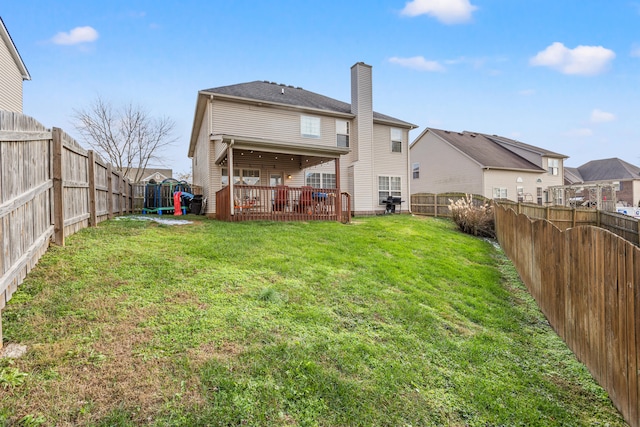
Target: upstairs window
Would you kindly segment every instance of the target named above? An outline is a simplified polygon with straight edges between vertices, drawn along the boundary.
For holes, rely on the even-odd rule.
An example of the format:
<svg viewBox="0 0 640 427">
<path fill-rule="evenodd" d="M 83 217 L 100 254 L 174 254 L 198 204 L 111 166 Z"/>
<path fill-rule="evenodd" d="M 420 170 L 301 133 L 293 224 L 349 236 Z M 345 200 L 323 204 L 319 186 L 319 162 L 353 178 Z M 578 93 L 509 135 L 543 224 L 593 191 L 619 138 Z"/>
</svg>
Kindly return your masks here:
<svg viewBox="0 0 640 427">
<path fill-rule="evenodd" d="M 548 159 L 548 171 L 549 175 L 553 175 L 557 176 L 559 173 L 559 159 Z"/>
<path fill-rule="evenodd" d="M 394 152 L 402 152 L 402 130 L 398 128 L 391 128 L 391 151 Z"/>
<path fill-rule="evenodd" d="M 344 120 L 336 120 L 336 124 L 337 144 L 338 147 L 349 147 L 349 122 Z"/>
<path fill-rule="evenodd" d="M 412 166 L 412 175 L 413 179 L 419 179 L 420 171 L 420 164 L 418 163 L 413 163 Z"/>
<path fill-rule="evenodd" d="M 318 117 L 305 116 L 301 116 L 301 136 L 309 138 L 320 138 L 320 118 Z"/>
</svg>

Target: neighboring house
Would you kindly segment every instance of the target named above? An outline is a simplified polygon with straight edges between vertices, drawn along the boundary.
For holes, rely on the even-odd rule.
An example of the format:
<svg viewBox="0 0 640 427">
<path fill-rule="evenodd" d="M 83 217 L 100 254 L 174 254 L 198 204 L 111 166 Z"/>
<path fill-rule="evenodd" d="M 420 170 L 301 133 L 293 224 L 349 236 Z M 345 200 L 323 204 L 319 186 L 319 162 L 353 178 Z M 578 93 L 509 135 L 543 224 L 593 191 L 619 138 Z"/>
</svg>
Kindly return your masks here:
<svg viewBox="0 0 640 427">
<path fill-rule="evenodd" d="M 159 183 L 166 179 L 172 178 L 172 169 L 145 168 L 138 182 L 147 183 L 152 180 L 157 183 Z M 139 175 L 139 168 L 131 168 L 126 176 L 128 178 L 132 181 L 134 181 L 135 177 Z"/>
<path fill-rule="evenodd" d="M 458 192 L 481 195 L 488 198 L 501 198 L 516 201 L 543 204 L 549 202 L 547 188 L 563 184 L 563 163 L 567 156 L 504 137 L 466 131 L 458 132 L 428 128 L 411 144 L 410 153 L 412 170 L 411 193 L 437 193 Z"/>
<path fill-rule="evenodd" d="M 617 158 L 611 158 L 607 159 L 592 160 L 576 168 L 565 167 L 565 185 L 578 187 L 583 184 L 585 185 L 598 184 L 612 184 L 616 191 L 616 201 L 625 206 L 640 206 L 640 168 L 634 165 Z"/>
<path fill-rule="evenodd" d="M 4 23 L 0 16 L 0 110 L 23 113 L 23 80 L 31 80 L 29 73 Z"/>
<path fill-rule="evenodd" d="M 390 196 L 401 197 L 407 201 L 409 194 L 409 132 L 416 125 L 372 111 L 372 66 L 358 62 L 351 69 L 351 104 L 334 99 L 296 87 L 265 81 L 256 81 L 202 90 L 198 94 L 188 156 L 192 158 L 193 184 L 202 187 L 206 200 L 206 215 L 224 217 L 217 209 L 216 193 L 230 191 L 235 206 L 229 207 L 232 216 L 254 205 L 261 205 L 259 212 L 303 208 L 304 188 L 329 189 L 321 194 L 340 197 L 340 191 L 350 193 L 352 214 L 373 214 L 384 210 L 383 200 Z M 285 187 L 286 200 L 275 202 L 276 193 L 268 188 Z M 249 186 L 255 186 L 256 191 L 246 191 Z M 232 170 L 233 180 L 228 179 Z"/>
</svg>

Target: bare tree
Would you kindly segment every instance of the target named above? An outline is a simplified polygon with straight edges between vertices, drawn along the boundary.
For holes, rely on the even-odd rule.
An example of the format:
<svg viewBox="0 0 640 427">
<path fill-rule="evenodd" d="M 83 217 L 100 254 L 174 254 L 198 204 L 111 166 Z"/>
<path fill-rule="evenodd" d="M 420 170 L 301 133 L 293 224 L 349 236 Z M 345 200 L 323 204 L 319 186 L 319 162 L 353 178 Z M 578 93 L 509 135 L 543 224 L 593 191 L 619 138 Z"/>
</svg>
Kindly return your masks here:
<svg viewBox="0 0 640 427">
<path fill-rule="evenodd" d="M 138 182 L 142 178 L 149 163 L 160 160 L 159 154 L 163 149 L 176 141 L 172 134 L 176 123 L 168 117 L 155 118 L 150 116 L 146 110 L 130 103 L 116 109 L 108 102 L 99 97 L 86 109 L 74 111 L 77 122 L 75 126 L 78 131 L 91 147 L 104 157 L 134 182 Z M 128 175 L 132 168 L 137 168 L 135 176 Z"/>
</svg>

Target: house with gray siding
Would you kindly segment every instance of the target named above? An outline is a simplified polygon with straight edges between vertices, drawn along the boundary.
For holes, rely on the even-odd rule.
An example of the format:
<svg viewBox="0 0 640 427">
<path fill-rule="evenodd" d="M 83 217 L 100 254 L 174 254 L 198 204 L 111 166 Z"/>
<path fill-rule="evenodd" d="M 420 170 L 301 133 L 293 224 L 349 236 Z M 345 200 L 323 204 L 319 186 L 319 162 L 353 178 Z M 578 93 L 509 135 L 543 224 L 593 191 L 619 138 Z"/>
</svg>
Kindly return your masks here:
<svg viewBox="0 0 640 427">
<path fill-rule="evenodd" d="M 412 176 L 410 185 L 412 194 L 458 192 L 481 195 L 488 198 L 499 198 L 522 202 L 544 204 L 550 202 L 547 188 L 563 184 L 563 164 L 567 156 L 505 137 L 468 131 L 460 132 L 428 128 L 411 144 L 410 153 Z"/>
<path fill-rule="evenodd" d="M 290 213 L 289 217 L 308 213 L 310 219 L 322 219 L 322 213 L 332 212 L 340 206 L 341 194 L 347 192 L 350 197 L 351 214 L 375 214 L 384 210 L 386 197 L 392 196 L 409 200 L 409 132 L 418 126 L 373 110 L 372 67 L 361 62 L 351 66 L 351 104 L 293 86 L 267 81 L 256 81 L 202 90 L 198 92 L 188 155 L 192 160 L 193 184 L 202 187 L 207 216 L 226 218 L 254 213 L 253 219 L 266 215 Z M 228 197 L 232 200 L 224 208 L 216 206 Z"/>
<path fill-rule="evenodd" d="M 23 81 L 32 79 L 1 17 L 0 18 L 0 110 L 23 113 Z"/>
</svg>

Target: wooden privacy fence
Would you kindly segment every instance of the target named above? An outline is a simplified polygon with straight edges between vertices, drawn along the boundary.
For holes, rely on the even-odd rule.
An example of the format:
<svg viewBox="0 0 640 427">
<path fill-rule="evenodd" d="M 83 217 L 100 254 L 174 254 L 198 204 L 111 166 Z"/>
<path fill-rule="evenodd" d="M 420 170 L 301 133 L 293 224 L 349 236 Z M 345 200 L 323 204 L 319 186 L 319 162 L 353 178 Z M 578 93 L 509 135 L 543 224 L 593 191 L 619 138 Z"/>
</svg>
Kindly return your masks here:
<svg viewBox="0 0 640 427">
<path fill-rule="evenodd" d="M 522 203 L 518 203 L 507 200 L 500 200 L 498 203 L 511 208 L 517 213 L 522 213 L 533 219 L 546 219 L 562 230 L 582 225 L 591 225 L 605 229 L 631 242 L 637 246 L 640 246 L 640 233 L 639 220 L 634 217 L 615 212 L 611 212 L 586 208 L 573 208 L 561 206 L 541 206 L 536 204 Z"/>
<path fill-rule="evenodd" d="M 47 129 L 33 118 L 17 113 L 0 111 L 0 248 L 0 310 L 4 307 L 26 275 L 46 251 L 50 240 L 62 246 L 66 237 L 82 229 L 117 215 L 131 212 L 132 201 L 131 184 L 95 153 L 84 149 L 60 128 Z M 2 342 L 0 318 L 0 348 Z"/>
<path fill-rule="evenodd" d="M 422 215 L 438 217 L 444 217 L 451 218 L 452 214 L 449 207 L 452 201 L 455 202 L 461 199 L 465 199 L 468 195 L 464 193 L 442 193 L 438 194 L 430 193 L 418 193 L 411 195 L 410 203 L 411 213 L 418 215 Z M 472 195 L 474 203 L 480 204 L 491 203 L 491 200 L 479 195 Z"/>
<path fill-rule="evenodd" d="M 498 241 L 515 266 L 521 278 L 556 332 L 588 368 L 596 380 L 608 393 L 614 404 L 632 427 L 640 427 L 640 248 L 603 228 L 583 226 L 563 230 L 546 220 L 532 220 L 522 213 L 518 214 L 512 207 L 500 203 L 495 206 L 495 224 Z"/>
</svg>

